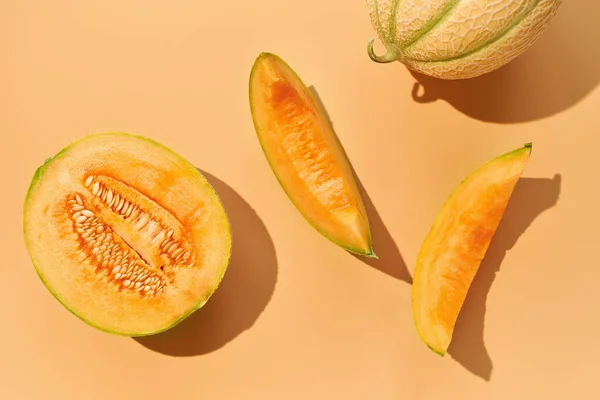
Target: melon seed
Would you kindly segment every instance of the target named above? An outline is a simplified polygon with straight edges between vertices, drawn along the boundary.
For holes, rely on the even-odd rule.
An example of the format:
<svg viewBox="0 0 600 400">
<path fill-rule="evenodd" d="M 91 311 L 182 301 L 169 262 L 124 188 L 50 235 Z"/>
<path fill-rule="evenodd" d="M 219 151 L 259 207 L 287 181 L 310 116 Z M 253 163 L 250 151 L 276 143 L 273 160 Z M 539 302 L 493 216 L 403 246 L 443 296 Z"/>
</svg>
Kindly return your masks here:
<svg viewBox="0 0 600 400">
<path fill-rule="evenodd" d="M 124 201 L 124 203 L 123 207 L 121 211 L 121 214 L 125 215 L 127 211 L 131 204 L 127 201 Z"/>
<path fill-rule="evenodd" d="M 176 248 L 177 244 L 174 242 L 172 242 L 170 246 L 166 248 L 165 249 L 165 253 L 169 253 L 170 254 L 173 249 Z"/>
<path fill-rule="evenodd" d="M 93 180 L 93 176 L 92 175 L 88 176 L 88 177 L 85 182 L 85 187 L 89 187 L 92 183 Z"/>
<path fill-rule="evenodd" d="M 182 254 L 184 250 L 182 248 L 178 248 L 175 252 L 173 252 L 171 256 L 175 259 L 181 254 Z"/>
<path fill-rule="evenodd" d="M 87 217 L 94 217 L 94 212 L 93 214 L 90 210 L 84 209 L 81 212 L 81 214 Z"/>
<path fill-rule="evenodd" d="M 123 206 L 124 202 L 125 202 L 124 198 L 121 198 L 118 204 L 115 209 L 116 212 L 119 212 Z"/>
</svg>

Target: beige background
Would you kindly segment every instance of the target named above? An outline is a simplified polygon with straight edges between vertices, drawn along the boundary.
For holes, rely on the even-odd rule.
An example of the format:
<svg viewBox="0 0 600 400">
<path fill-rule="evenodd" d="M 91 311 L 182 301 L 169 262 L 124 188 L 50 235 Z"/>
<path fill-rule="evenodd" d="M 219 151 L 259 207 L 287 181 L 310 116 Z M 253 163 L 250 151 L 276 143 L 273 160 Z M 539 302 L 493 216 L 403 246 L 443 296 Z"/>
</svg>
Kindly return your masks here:
<svg viewBox="0 0 600 400">
<path fill-rule="evenodd" d="M 600 133 L 598 118 L 600 102 L 600 57 L 598 53 L 600 4 L 593 0 L 567 0 L 546 35 L 522 57 L 498 72 L 466 82 L 441 82 L 414 76 L 399 64 L 378 65 L 367 59 L 366 44 L 373 34 L 364 2 L 339 0 L 203 2 L 197 1 L 56 1 L 5 0 L 0 3 L 0 131 L 2 135 L 2 289 L 0 293 L 0 399 L 381 399 L 503 399 L 598 398 L 599 318 Z M 168 334 L 143 340 L 114 337 L 89 328 L 61 307 L 39 282 L 24 247 L 21 225 L 22 201 L 35 168 L 47 158 L 83 135 L 106 131 L 127 131 L 162 141 L 206 172 L 227 205 L 235 231 L 233 260 L 222 287 L 206 308 Z M 367 263 L 334 247 L 309 227 L 283 194 L 260 151 L 250 118 L 247 96 L 248 73 L 259 51 L 279 53 L 318 92 L 366 190 L 380 262 Z M 527 141 L 534 141 L 533 154 L 464 308 L 448 358 L 439 358 L 420 343 L 412 324 L 409 278 L 421 242 L 446 196 L 467 173 L 487 160 Z"/>
</svg>

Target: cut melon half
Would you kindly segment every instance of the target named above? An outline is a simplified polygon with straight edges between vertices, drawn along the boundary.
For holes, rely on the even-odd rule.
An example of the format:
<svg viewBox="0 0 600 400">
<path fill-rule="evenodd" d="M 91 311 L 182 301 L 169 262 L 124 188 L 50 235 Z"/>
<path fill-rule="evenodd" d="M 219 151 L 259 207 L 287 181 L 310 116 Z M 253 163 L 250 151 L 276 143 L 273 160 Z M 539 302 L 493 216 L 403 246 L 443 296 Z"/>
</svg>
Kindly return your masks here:
<svg viewBox="0 0 600 400">
<path fill-rule="evenodd" d="M 72 143 L 40 166 L 35 173 L 25 200 L 23 221 L 26 245 L 37 273 L 46 287 L 63 306 L 88 324 L 103 331 L 126 336 L 141 336 L 159 333 L 173 327 L 206 303 L 221 281 L 230 258 L 231 238 L 229 221 L 226 212 L 214 190 L 197 169 L 175 152 L 149 139 L 125 133 L 93 134 Z"/>
<path fill-rule="evenodd" d="M 413 312 L 416 328 L 421 339 L 433 351 L 444 356 L 451 342 L 455 324 L 469 289 L 502 218 L 515 186 L 524 171 L 531 153 L 532 145 L 528 143 L 522 147 L 491 160 L 474 171 L 452 192 L 439 213 L 419 252 L 414 273 L 412 293 Z"/>
<path fill-rule="evenodd" d="M 324 111 L 311 92 L 291 67 L 279 57 L 270 53 L 261 53 L 255 61 L 250 74 L 250 105 L 253 122 L 262 149 L 277 179 L 290 200 L 308 222 L 326 238 L 350 252 L 376 259 L 372 244 L 368 217 L 348 158 Z"/>
</svg>

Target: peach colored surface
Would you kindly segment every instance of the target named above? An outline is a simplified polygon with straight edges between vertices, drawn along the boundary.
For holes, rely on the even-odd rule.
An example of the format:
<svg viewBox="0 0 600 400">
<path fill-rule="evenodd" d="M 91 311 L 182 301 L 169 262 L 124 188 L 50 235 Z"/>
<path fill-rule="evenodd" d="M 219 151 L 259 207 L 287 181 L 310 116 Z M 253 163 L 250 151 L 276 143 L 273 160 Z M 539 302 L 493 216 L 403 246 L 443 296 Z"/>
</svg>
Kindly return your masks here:
<svg viewBox="0 0 600 400">
<path fill-rule="evenodd" d="M 599 3 L 592 0 L 566 1 L 549 30 L 526 54 L 495 73 L 465 82 L 442 82 L 409 73 L 400 63 L 378 65 L 369 60 L 365 47 L 373 33 L 363 0 L 293 1 L 256 0 L 252 2 L 4 0 L 0 5 L 0 131 L 2 135 L 2 290 L 0 294 L 0 400 L 88 399 L 463 399 L 594 399 L 600 397 L 598 386 L 600 275 L 597 258 L 600 218 L 600 130 L 597 117 L 600 109 Z M 228 209 L 234 230 L 233 259 L 222 286 L 206 307 L 176 329 L 160 336 L 136 340 L 108 335 L 88 327 L 63 308 L 41 284 L 28 257 L 22 236 L 21 215 L 25 193 L 35 169 L 47 158 L 83 135 L 105 131 L 125 131 L 150 137 L 174 149 L 207 173 Z M 250 119 L 247 91 L 249 69 L 260 51 L 270 51 L 282 56 L 319 95 L 364 187 L 380 261 L 364 261 L 333 246 L 307 224 L 282 192 L 261 152 Z M 440 359 L 420 342 L 414 328 L 410 305 L 410 278 L 420 244 L 447 195 L 467 173 L 489 159 L 528 141 L 534 141 L 533 154 L 461 314 L 449 356 Z"/>
</svg>

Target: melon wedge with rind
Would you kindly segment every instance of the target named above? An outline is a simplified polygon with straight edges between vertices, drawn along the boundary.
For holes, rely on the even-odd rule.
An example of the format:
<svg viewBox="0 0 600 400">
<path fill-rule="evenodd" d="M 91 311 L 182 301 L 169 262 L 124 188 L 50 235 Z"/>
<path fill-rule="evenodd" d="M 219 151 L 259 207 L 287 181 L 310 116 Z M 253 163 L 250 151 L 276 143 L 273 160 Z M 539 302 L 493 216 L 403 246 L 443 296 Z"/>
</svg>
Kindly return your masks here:
<svg viewBox="0 0 600 400">
<path fill-rule="evenodd" d="M 138 135 L 116 132 L 89 135 L 70 144 L 46 161 L 36 170 L 25 198 L 23 214 L 23 229 L 26 246 L 37 274 L 47 289 L 67 310 L 92 327 L 112 334 L 131 337 L 152 335 L 171 329 L 207 303 L 224 277 L 231 256 L 231 231 L 228 216 L 216 192 L 200 172 L 181 156 L 158 142 Z"/>
<path fill-rule="evenodd" d="M 455 188 L 442 207 L 422 245 L 417 258 L 412 287 L 412 306 L 415 325 L 421 340 L 432 350 L 441 356 L 445 355 L 451 342 L 457 319 L 471 285 L 503 216 L 516 184 L 522 175 L 530 157 L 532 144 L 528 143 L 522 147 L 495 158 L 476 169 Z"/>
<path fill-rule="evenodd" d="M 281 58 L 273 53 L 263 52 L 258 55 L 252 67 L 249 82 L 249 96 L 251 115 L 260 146 L 279 183 L 290 200 L 300 213 L 315 229 L 332 242 L 350 252 L 367 257 L 376 258 L 372 243 L 371 234 L 367 213 L 349 160 L 341 143 L 319 103 L 295 71 Z"/>
</svg>

